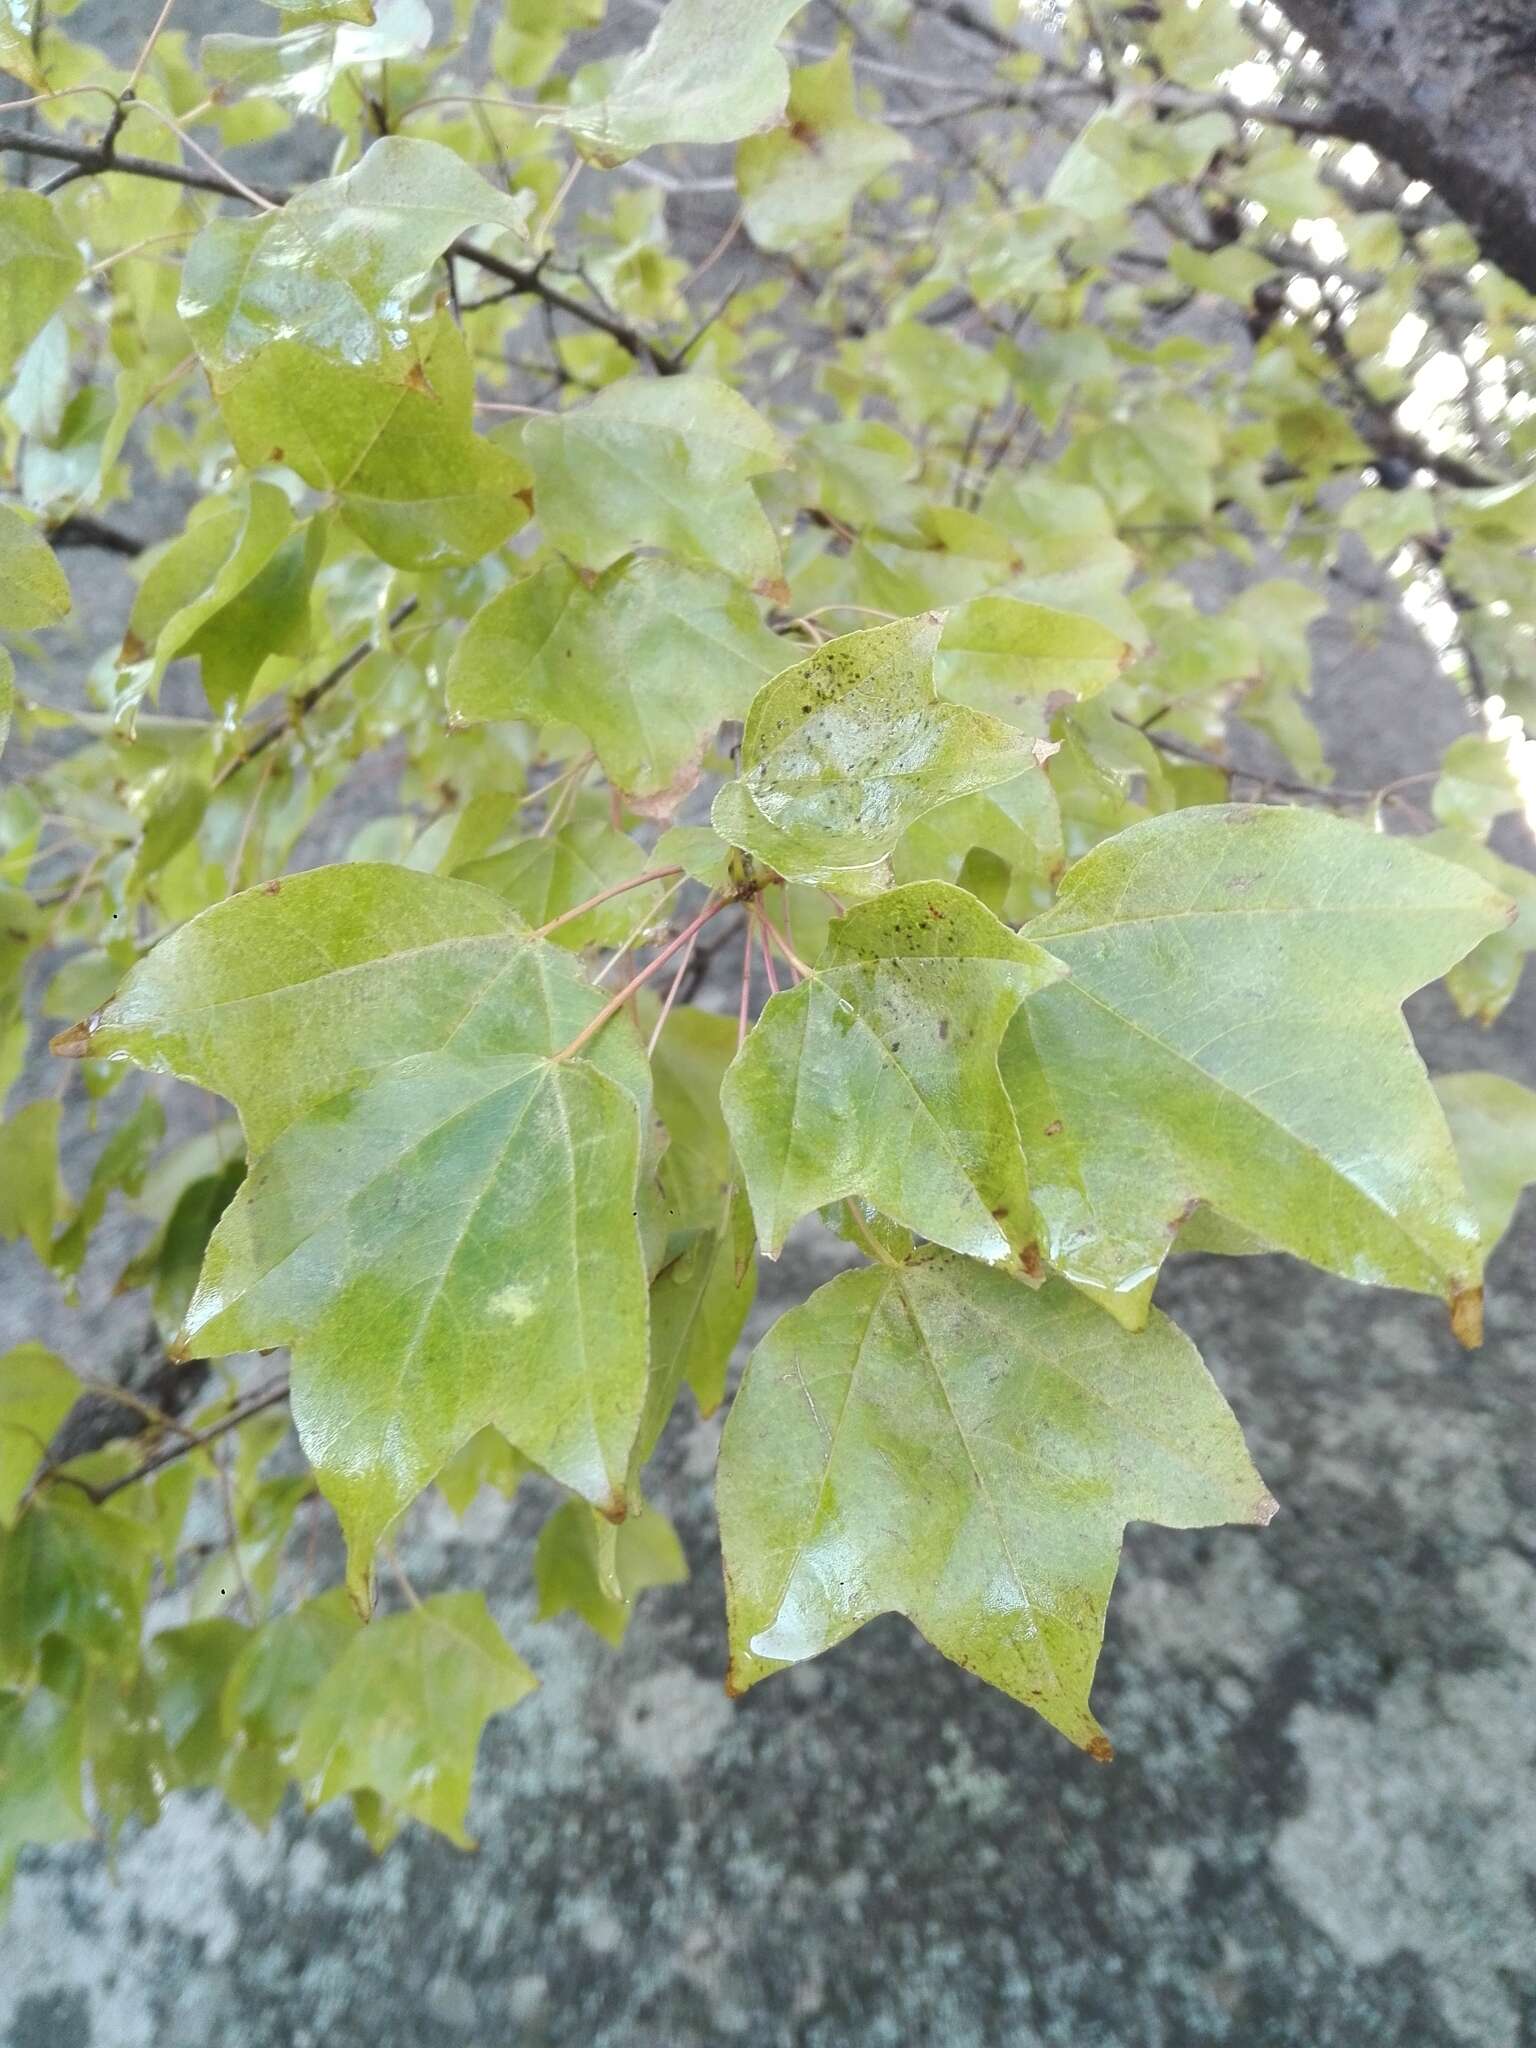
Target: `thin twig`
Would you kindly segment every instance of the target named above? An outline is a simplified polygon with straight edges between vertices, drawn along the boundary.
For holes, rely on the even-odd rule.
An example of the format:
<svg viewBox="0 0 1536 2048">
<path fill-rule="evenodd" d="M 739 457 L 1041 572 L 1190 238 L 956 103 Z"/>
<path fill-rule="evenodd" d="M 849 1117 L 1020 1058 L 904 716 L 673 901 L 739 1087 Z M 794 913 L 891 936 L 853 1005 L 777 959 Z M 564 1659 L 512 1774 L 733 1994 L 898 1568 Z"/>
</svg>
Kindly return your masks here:
<svg viewBox="0 0 1536 2048">
<path fill-rule="evenodd" d="M 377 636 L 370 636 L 355 647 L 316 683 L 292 700 L 284 714 L 270 722 L 251 744 L 224 764 L 212 780 L 211 787 L 215 792 L 253 760 L 298 726 L 323 698 L 358 667 L 379 645 Z M 398 605 L 388 618 L 388 629 L 393 632 L 418 609 L 420 599 L 413 597 Z"/>
</svg>

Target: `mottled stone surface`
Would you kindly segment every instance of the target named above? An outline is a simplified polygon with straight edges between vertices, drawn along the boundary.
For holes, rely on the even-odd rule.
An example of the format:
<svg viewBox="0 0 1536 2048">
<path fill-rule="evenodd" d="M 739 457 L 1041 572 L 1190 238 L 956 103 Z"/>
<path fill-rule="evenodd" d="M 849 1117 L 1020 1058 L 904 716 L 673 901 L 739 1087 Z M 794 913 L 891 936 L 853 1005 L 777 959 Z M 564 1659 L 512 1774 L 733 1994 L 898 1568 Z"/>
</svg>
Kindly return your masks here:
<svg viewBox="0 0 1536 2048">
<path fill-rule="evenodd" d="M 1194 1337 L 1238 1412 L 1282 1512 L 1266 1532 L 1131 1530 L 1095 1699 L 1120 1760 L 1095 1766 L 1023 1710 L 947 1665 L 895 1618 L 870 1626 L 833 1654 L 729 1703 L 709 1484 L 719 1425 L 679 1419 L 663 1447 L 652 1492 L 681 1526 L 694 1579 L 646 1598 L 628 1644 L 612 1653 L 570 1620 L 534 1626 L 527 1565 L 547 1496 L 479 1500 L 461 1527 L 434 1501 L 416 1509 L 404 1545 L 418 1587 L 476 1584 L 543 1680 L 539 1694 L 489 1728 L 476 1785 L 473 1857 L 415 1829 L 376 1862 L 339 1807 L 309 1819 L 291 1808 L 265 1839 L 210 1797 L 177 1795 L 161 1827 L 107 1855 L 86 1846 L 27 1857 L 0 1938 L 0 2048 L 709 2048 L 741 2041 L 755 2048 L 1190 2048 L 1517 2048 L 1536 2039 L 1536 1439 L 1531 1408 L 1536 1199 L 1529 1195 L 1492 1272 L 1487 1347 L 1462 1355 L 1434 1303 L 1358 1290 L 1280 1259 L 1187 1262 L 1165 1279 L 1159 1301 Z M 1326 722 L 1343 782 L 1379 784 L 1430 765 L 1458 724 L 1459 710 L 1404 624 L 1368 653 L 1331 617 L 1316 629 Z M 1536 990 L 1529 988 L 1491 1035 L 1460 1025 L 1438 993 L 1412 1012 L 1433 1070 L 1485 1063 L 1536 1084 Z M 756 1331 L 842 1258 L 831 1239 L 802 1235 L 765 1282 Z M 0 1337 L 69 1328 L 56 1295 L 36 1275 L 0 1293 Z M 111 1260 L 87 1275 L 87 1340 L 112 1341 Z"/>
</svg>

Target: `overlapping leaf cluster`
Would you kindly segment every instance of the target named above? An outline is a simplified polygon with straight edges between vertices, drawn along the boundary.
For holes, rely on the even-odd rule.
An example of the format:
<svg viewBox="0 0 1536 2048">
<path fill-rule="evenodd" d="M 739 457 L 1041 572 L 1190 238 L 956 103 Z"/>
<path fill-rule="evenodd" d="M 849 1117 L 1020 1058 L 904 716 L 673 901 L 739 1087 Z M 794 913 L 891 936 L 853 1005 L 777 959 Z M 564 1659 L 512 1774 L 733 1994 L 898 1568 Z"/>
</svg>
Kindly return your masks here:
<svg viewBox="0 0 1536 2048">
<path fill-rule="evenodd" d="M 27 1339 L 0 1359 L 0 1885 L 20 1850 L 152 1818 L 169 1789 L 213 1785 L 262 1824 L 294 1786 L 310 1804 L 345 1794 L 376 1846 L 413 1816 L 462 1841 L 480 1727 L 537 1682 L 477 1594 L 413 1590 L 412 1526 L 526 1486 L 548 1509 L 531 1557 L 539 1610 L 620 1638 L 638 1597 L 688 1568 L 645 1470 L 679 1401 L 718 1408 L 764 1256 L 812 1217 L 844 1238 L 851 1266 L 761 1336 L 729 1408 L 717 1477 L 733 1692 L 899 1611 L 941 1651 L 1104 1756 L 1089 1691 L 1125 1524 L 1265 1523 L 1275 1508 L 1213 1378 L 1151 1297 L 1171 1252 L 1287 1252 L 1345 1277 L 1441 1297 L 1462 1340 L 1478 1340 L 1483 1263 L 1536 1169 L 1533 1098 L 1504 1075 L 1426 1076 L 1400 1006 L 1441 976 L 1464 1013 L 1491 1022 L 1516 990 L 1536 899 L 1512 826 L 1529 800 L 1536 503 L 1528 483 L 1531 303 L 1394 178 L 1239 97 L 1231 81 L 1266 66 L 1275 96 L 1312 88 L 1227 2 L 1084 12 L 1046 54 L 982 9 L 944 10 L 972 98 L 920 67 L 927 10 L 880 7 L 828 50 L 795 0 L 671 0 L 642 49 L 589 56 L 602 0 L 507 0 L 481 73 L 467 4 L 445 29 L 418 0 L 279 8 L 266 34 L 155 35 L 128 71 L 17 0 L 0 11 L 0 63 L 38 97 L 0 193 L 0 633 L 0 1238 L 68 1290 L 99 1281 L 109 1204 L 137 1219 L 121 1291 L 143 1300 L 151 1366 L 132 1382 Z M 1305 706 L 1319 587 L 1375 560 L 1484 712 L 1423 784 L 1338 791 Z M 718 145 L 735 145 L 733 213 L 703 250 L 682 254 L 675 198 Z M 287 193 L 247 166 L 300 114 L 330 124 L 335 173 Z M 114 554 L 132 571 L 105 645 L 60 639 L 72 603 Z M 1462 408 L 1425 402 L 1430 323 L 1465 371 Z M 911 136 L 964 123 L 958 199 Z M 40 1017 L 73 1067 L 37 1083 Z M 152 534 L 155 476 L 187 510 Z"/>
</svg>

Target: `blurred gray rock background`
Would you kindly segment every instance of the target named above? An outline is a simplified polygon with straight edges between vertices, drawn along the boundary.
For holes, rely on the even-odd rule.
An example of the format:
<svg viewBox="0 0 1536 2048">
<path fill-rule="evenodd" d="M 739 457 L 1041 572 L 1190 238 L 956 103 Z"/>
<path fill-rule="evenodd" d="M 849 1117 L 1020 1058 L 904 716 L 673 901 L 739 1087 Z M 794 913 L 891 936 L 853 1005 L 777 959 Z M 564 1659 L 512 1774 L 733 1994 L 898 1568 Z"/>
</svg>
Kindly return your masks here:
<svg viewBox="0 0 1536 2048">
<path fill-rule="evenodd" d="M 613 1653 L 569 1619 L 534 1627 L 528 1563 L 546 1496 L 482 1497 L 460 1526 L 434 1498 L 415 1509 L 404 1545 L 419 1589 L 476 1584 L 543 1681 L 534 1698 L 490 1726 L 476 1779 L 473 1857 L 415 1829 L 376 1862 L 340 1807 L 310 1818 L 290 1807 L 265 1838 L 211 1797 L 177 1794 L 161 1827 L 106 1854 L 87 1846 L 27 1857 L 0 1938 L 0 2045 L 37 2048 L 703 2048 L 740 2041 L 758 2048 L 1185 2048 L 1515 2048 L 1536 2041 L 1536 1463 L 1529 1374 L 1536 1309 L 1536 1197 L 1529 1195 L 1490 1273 L 1487 1346 L 1461 1354 L 1434 1303 L 1350 1287 L 1281 1258 L 1185 1261 L 1167 1274 L 1158 1301 L 1192 1336 L 1235 1407 L 1282 1512 L 1266 1532 L 1131 1530 L 1094 1702 L 1120 1753 L 1108 1769 L 1086 1760 L 1025 1711 L 946 1664 L 895 1618 L 731 1704 L 710 1490 L 719 1425 L 676 1418 L 651 1491 L 680 1527 L 695 1574 L 687 1586 L 646 1595 L 626 1646 Z M 1375 787 L 1433 764 L 1465 714 L 1405 620 L 1365 649 L 1341 609 L 1316 626 L 1317 711 L 1342 783 Z M 0 1345 L 36 1335 L 101 1368 L 127 1342 L 110 1244 L 87 1271 L 84 1316 L 72 1316 L 34 1263 L 6 1255 Z M 1536 988 L 1528 984 L 1492 1033 L 1462 1024 L 1438 990 L 1416 1000 L 1412 1020 L 1432 1072 L 1484 1064 L 1536 1085 Z M 74 555 L 78 648 L 93 654 L 121 618 L 125 576 L 106 556 Z M 807 1232 L 766 1273 L 750 1337 L 834 1268 L 841 1248 Z M 138 43 L 157 8 L 85 0 L 79 32 L 118 49 Z M 267 32 L 275 16 L 187 0 L 177 22 Z M 695 200 L 687 246 L 708 249 L 730 213 L 730 198 Z M 646 11 L 614 0 L 614 33 L 637 40 Z M 146 494 L 130 523 L 156 533 L 174 521 Z"/>
</svg>

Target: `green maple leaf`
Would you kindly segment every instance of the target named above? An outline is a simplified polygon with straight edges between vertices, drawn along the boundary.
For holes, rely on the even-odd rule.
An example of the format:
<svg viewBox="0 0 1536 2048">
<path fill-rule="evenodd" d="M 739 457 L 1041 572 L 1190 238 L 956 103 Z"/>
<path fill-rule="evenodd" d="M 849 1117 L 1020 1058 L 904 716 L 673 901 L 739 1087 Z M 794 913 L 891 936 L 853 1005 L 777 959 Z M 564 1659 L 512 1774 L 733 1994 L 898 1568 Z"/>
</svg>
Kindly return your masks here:
<svg viewBox="0 0 1536 2048">
<path fill-rule="evenodd" d="M 725 1079 L 720 1098 L 766 1252 L 775 1257 L 795 1220 L 823 1204 L 858 1195 L 898 1222 L 945 1246 L 986 1260 L 1006 1260 L 1028 1247 L 1035 1230 L 1023 1153 L 998 1068 L 998 1047 L 1019 1004 L 1058 976 L 1060 967 L 1037 947 L 1018 937 L 965 891 L 935 881 L 890 891 L 832 924 L 824 959 L 800 986 L 771 998 Z"/>
<path fill-rule="evenodd" d="M 402 382 L 408 367 L 399 357 L 417 295 L 437 258 L 456 237 L 472 227 L 493 224 L 522 233 L 529 195 L 510 200 L 449 149 L 434 142 L 388 135 L 375 142 L 353 170 L 304 188 L 283 207 L 252 220 L 218 219 L 205 228 L 188 251 L 177 308 L 217 393 L 229 388 L 266 346 L 298 339 L 345 363 L 373 365 Z"/>
<path fill-rule="evenodd" d="M 493 1714 L 515 1706 L 537 1686 L 537 1678 L 497 1630 L 480 1593 L 436 1594 L 406 1612 L 383 1618 L 354 1633 L 317 1688 L 297 1735 L 292 1766 L 311 1808 L 345 1793 L 367 1790 L 436 1829 L 463 1848 L 474 1846 L 464 1828 L 476 1754 L 485 1722 Z"/>
<path fill-rule="evenodd" d="M 0 1904 L 4 1901 L 22 1848 L 51 1846 L 89 1838 L 92 1831 L 84 1810 L 82 1782 L 84 1718 L 80 1703 L 40 1687 L 25 1693 L 0 1691 Z"/>
<path fill-rule="evenodd" d="M 268 656 L 303 653 L 309 644 L 309 593 L 324 538 L 323 526 L 296 526 L 287 498 L 274 484 L 254 480 L 230 502 L 204 500 L 186 529 L 151 564 L 135 598 L 119 657 L 118 706 L 125 709 L 157 690 L 170 663 L 184 654 L 199 657 L 205 694 L 216 712 L 242 708 Z"/>
<path fill-rule="evenodd" d="M 453 870 L 456 878 L 493 890 L 533 926 L 553 922 L 614 885 L 635 879 L 646 871 L 646 858 L 632 837 L 615 829 L 605 815 L 577 820 L 549 836 L 537 836 Z M 655 911 L 661 896 L 660 883 L 626 892 L 560 925 L 550 941 L 575 952 L 591 946 L 620 946 Z"/>
<path fill-rule="evenodd" d="M 382 559 L 404 569 L 440 568 L 473 562 L 516 532 L 528 520 L 529 471 L 510 451 L 473 432 L 473 374 L 464 337 L 449 315 L 425 324 L 402 357 L 404 382 L 332 357 L 305 341 L 277 341 L 262 349 L 246 373 L 221 396 L 222 411 L 241 459 L 250 467 L 285 464 L 313 488 L 333 493 L 342 521 Z"/>
<path fill-rule="evenodd" d="M 72 606 L 69 585 L 59 561 L 36 526 L 8 506 L 0 505 L 0 627 L 23 632 L 54 625 L 66 616 Z"/>
<path fill-rule="evenodd" d="M 668 812 L 697 777 L 704 746 L 723 721 L 744 715 L 758 686 L 781 665 L 781 644 L 761 623 L 751 595 L 724 574 L 659 558 L 630 556 L 590 583 L 560 561 L 502 591 L 476 615 L 454 652 L 447 679 L 448 709 L 462 721 L 513 718 L 574 724 L 589 739 L 606 775 L 633 800 Z"/>
<path fill-rule="evenodd" d="M 749 481 L 788 462 L 788 450 L 770 425 L 733 389 L 705 376 L 625 380 L 608 386 L 586 405 L 557 416 L 529 420 L 521 448 L 535 475 L 535 503 L 543 532 L 552 545 L 575 562 L 601 570 L 637 546 L 649 545 L 727 572 L 749 584 L 777 579 L 780 565 L 777 540 Z"/>
<path fill-rule="evenodd" d="M 17 189 L 0 189 L 0 377 L 6 376 L 41 329 L 75 289 L 85 272 L 75 243 L 60 222 L 50 200 L 41 193 Z M 4 63 L 5 45 L 0 40 L 0 68 Z"/>
<path fill-rule="evenodd" d="M 880 866 L 913 822 L 951 798 L 1007 780 L 1039 762 L 1028 738 L 994 718 L 935 696 L 934 663 L 943 624 L 938 615 L 924 615 L 830 640 L 808 659 L 780 673 L 759 692 L 747 717 L 740 752 L 741 778 L 720 791 L 712 815 L 717 832 L 789 878 L 838 886 L 863 870 L 878 887 Z"/>
<path fill-rule="evenodd" d="M 602 166 L 614 166 L 651 147 L 669 143 L 724 143 L 769 126 L 783 113 L 789 91 L 789 71 L 774 45 L 806 0 L 670 0 L 647 44 L 629 58 L 610 92 L 600 101 L 549 111 L 544 118 L 570 129 L 583 153 Z"/>
<path fill-rule="evenodd" d="M 361 864 L 309 872 L 230 899 L 190 922 L 152 953 L 97 1016 L 56 1042 L 65 1052 L 127 1058 L 200 1081 L 236 1103 L 254 1156 L 249 1174 L 217 1225 L 179 1342 L 210 1353 L 291 1346 L 294 1419 L 307 1454 L 349 1538 L 349 1584 L 362 1600 L 375 1543 L 394 1518 L 477 1431 L 493 1423 L 529 1458 L 603 1508 L 621 1514 L 646 1388 L 646 1276 L 635 1212 L 649 1077 L 632 1025 L 616 1019 L 577 1060 L 560 1056 L 603 1005 L 566 953 L 539 941 L 488 891 L 407 870 Z"/>
<path fill-rule="evenodd" d="M 1026 929 L 1070 971 L 1014 1022 L 1002 1053 L 1051 1262 L 1135 1328 L 1176 1230 L 1200 1201 L 1268 1243 L 1345 1276 L 1463 1299 L 1472 1316 L 1481 1267 L 1478 1239 L 1447 1132 L 1398 1005 L 1506 920 L 1507 904 L 1483 880 L 1400 841 L 1312 812 L 1260 807 L 1208 806 L 1148 820 L 1101 844 L 1066 874 L 1057 905 Z"/>
<path fill-rule="evenodd" d="M 784 1665 L 819 1654 L 883 1612 L 903 1613 L 944 1655 L 1033 1708 L 1080 1746 L 1107 1757 L 1110 1749 L 1088 1701 L 1125 1523 L 1144 1519 L 1177 1528 L 1269 1520 L 1275 1506 L 1250 1463 L 1237 1422 L 1187 1339 L 1161 1316 L 1134 1338 L 1059 1281 L 1033 1293 L 1008 1274 L 945 1253 L 841 1275 L 783 1317 L 753 1355 L 725 1428 L 718 1473 L 718 1504 L 728 1592 L 732 1691 L 742 1691 Z"/>
<path fill-rule="evenodd" d="M 1490 1253 L 1508 1230 L 1522 1190 L 1536 1182 L 1536 1092 L 1505 1076 L 1487 1071 L 1472 1071 L 1436 1077 L 1435 1090 L 1444 1109 L 1478 1222 L 1484 1256 Z"/>
<path fill-rule="evenodd" d="M 55 1432 L 69 1412 L 81 1389 L 73 1370 L 39 1343 L 22 1343 L 0 1357 L 0 1528 L 10 1528 L 15 1521 L 16 1509 Z"/>
<path fill-rule="evenodd" d="M 542 1526 L 535 1552 L 534 1571 L 539 1597 L 538 1620 L 573 1611 L 608 1643 L 618 1645 L 627 1631 L 637 1596 L 646 1589 L 684 1582 L 688 1576 L 686 1560 L 674 1527 L 665 1516 L 650 1508 L 618 1525 L 609 1523 L 580 1501 L 568 1500 L 555 1510 Z"/>
<path fill-rule="evenodd" d="M 851 58 L 844 49 L 826 61 L 797 70 L 790 84 L 785 126 L 743 142 L 737 154 L 737 182 L 747 229 L 760 248 L 781 251 L 846 229 L 850 207 L 861 191 L 883 172 L 911 157 L 911 144 L 897 131 L 857 114 Z"/>
</svg>

